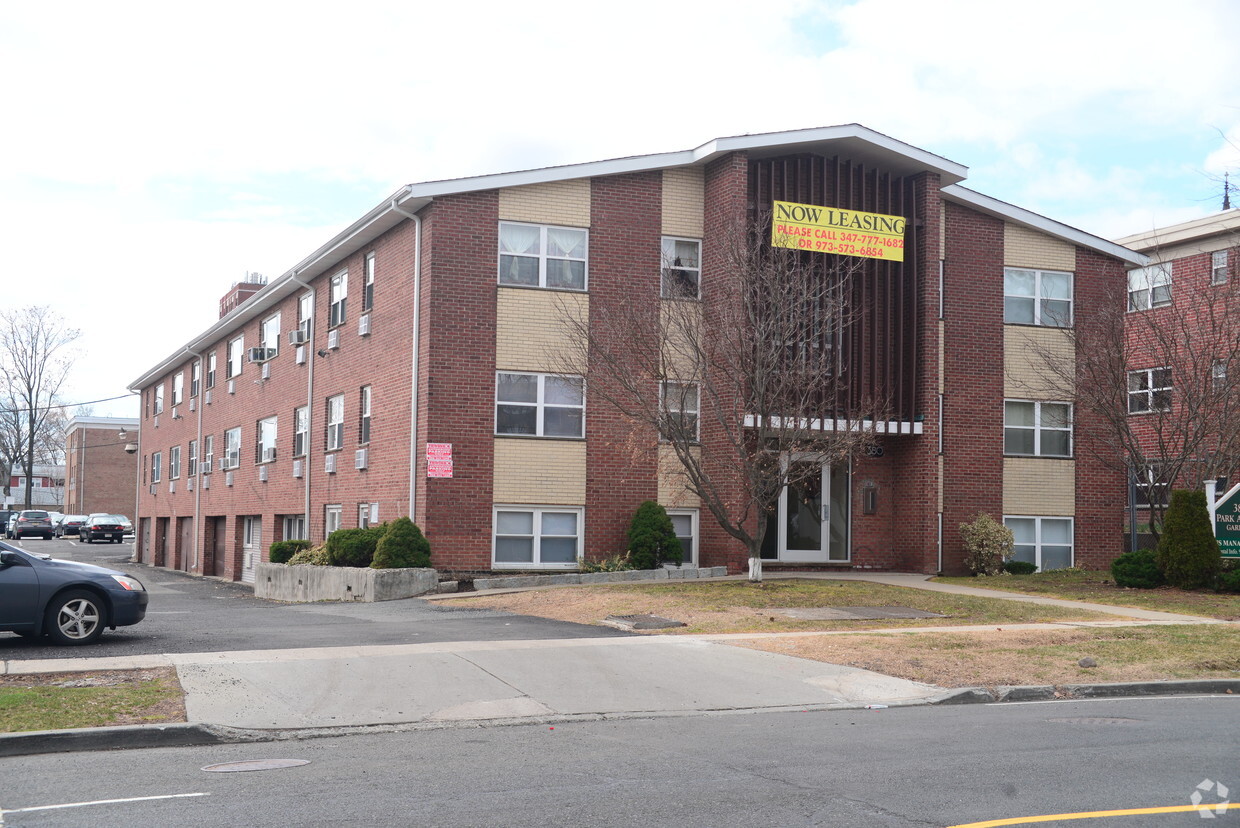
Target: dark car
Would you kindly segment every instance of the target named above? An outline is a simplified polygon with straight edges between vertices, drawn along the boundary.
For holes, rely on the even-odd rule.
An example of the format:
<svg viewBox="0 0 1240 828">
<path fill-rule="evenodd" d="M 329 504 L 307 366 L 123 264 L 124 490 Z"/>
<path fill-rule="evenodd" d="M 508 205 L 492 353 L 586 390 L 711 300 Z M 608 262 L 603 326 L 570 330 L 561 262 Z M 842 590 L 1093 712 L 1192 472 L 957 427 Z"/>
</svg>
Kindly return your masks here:
<svg viewBox="0 0 1240 828">
<path fill-rule="evenodd" d="M 56 528 L 56 536 L 61 537 L 68 535 L 78 535 L 80 528 L 89 518 L 85 515 L 67 515 Z"/>
<path fill-rule="evenodd" d="M 13 525 L 12 534 L 12 539 L 20 540 L 25 537 L 37 536 L 49 541 L 54 535 L 54 529 L 49 513 L 44 510 L 23 510 Z"/>
<path fill-rule="evenodd" d="M 136 624 L 144 619 L 149 596 L 141 582 L 121 572 L 89 564 L 54 559 L 50 556 L 31 552 L 0 542 L 0 631 L 10 631 L 29 638 L 47 635 L 58 643 L 72 645 L 86 644 L 96 641 L 105 629 Z"/>
<path fill-rule="evenodd" d="M 120 516 L 105 514 L 93 514 L 79 527 L 78 532 L 80 539 L 87 543 L 92 543 L 96 540 L 101 538 L 117 543 L 123 542 L 124 526 Z"/>
</svg>

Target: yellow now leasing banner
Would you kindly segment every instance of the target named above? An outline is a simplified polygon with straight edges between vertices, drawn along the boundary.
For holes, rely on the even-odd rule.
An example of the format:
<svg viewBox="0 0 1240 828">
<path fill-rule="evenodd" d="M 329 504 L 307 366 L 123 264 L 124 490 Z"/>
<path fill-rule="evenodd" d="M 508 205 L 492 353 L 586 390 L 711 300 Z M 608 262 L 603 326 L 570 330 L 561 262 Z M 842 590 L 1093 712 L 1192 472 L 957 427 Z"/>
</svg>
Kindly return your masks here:
<svg viewBox="0 0 1240 828">
<path fill-rule="evenodd" d="M 903 217 L 812 205 L 774 201 L 772 226 L 772 246 L 818 252 L 903 262 L 906 221 Z"/>
</svg>

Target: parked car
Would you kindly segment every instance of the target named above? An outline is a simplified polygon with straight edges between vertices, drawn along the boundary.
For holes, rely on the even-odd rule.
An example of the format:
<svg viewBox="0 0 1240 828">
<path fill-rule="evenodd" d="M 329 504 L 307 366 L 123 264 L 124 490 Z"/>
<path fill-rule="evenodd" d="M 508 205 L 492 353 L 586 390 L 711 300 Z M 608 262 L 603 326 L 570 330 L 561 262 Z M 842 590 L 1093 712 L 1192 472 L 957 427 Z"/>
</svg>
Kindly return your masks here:
<svg viewBox="0 0 1240 828">
<path fill-rule="evenodd" d="M 117 515 L 122 526 L 123 527 L 124 535 L 129 536 L 133 535 L 134 531 L 132 523 L 126 516 L 121 515 Z"/>
<path fill-rule="evenodd" d="M 23 510 L 13 524 L 12 539 L 20 540 L 25 537 L 37 536 L 49 541 L 54 535 L 54 529 L 48 512 L 44 510 Z"/>
<path fill-rule="evenodd" d="M 144 619 L 149 596 L 141 582 L 121 572 L 89 564 L 55 559 L 50 556 L 31 552 L 0 542 L 0 631 L 10 631 L 29 638 L 47 635 L 58 643 L 69 645 L 88 644 L 98 639 L 105 629 L 136 624 Z"/>
<path fill-rule="evenodd" d="M 87 521 L 88 515 L 66 515 L 56 529 L 56 533 L 57 537 L 63 537 L 66 535 L 78 535 L 80 527 Z"/>
<path fill-rule="evenodd" d="M 10 511 L 4 525 L 4 537 L 10 540 L 14 539 L 13 533 L 17 519 L 21 516 L 19 511 Z"/>
<path fill-rule="evenodd" d="M 79 538 L 86 543 L 92 543 L 98 539 L 106 539 L 112 542 L 119 543 L 123 541 L 124 529 L 120 516 L 108 514 L 92 514 L 79 528 Z"/>
</svg>

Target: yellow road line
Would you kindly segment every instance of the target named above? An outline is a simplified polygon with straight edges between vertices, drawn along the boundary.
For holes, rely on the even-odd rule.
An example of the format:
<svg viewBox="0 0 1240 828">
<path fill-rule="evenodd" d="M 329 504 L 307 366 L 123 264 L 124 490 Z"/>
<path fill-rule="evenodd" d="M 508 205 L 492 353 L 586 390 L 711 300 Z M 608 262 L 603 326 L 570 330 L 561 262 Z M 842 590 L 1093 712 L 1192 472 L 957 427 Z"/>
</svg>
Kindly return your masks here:
<svg viewBox="0 0 1240 828">
<path fill-rule="evenodd" d="M 1214 812 L 1221 807 L 1227 810 L 1240 809 L 1240 803 L 1217 804 L 1213 805 L 1203 803 L 1197 806 L 1189 805 L 1148 808 L 1069 813 L 993 820 L 955 825 L 948 828 L 993 828 L 997 826 L 1011 826 L 1046 822 L 1088 819 L 1121 816 L 1174 813 L 1207 810 Z"/>
</svg>

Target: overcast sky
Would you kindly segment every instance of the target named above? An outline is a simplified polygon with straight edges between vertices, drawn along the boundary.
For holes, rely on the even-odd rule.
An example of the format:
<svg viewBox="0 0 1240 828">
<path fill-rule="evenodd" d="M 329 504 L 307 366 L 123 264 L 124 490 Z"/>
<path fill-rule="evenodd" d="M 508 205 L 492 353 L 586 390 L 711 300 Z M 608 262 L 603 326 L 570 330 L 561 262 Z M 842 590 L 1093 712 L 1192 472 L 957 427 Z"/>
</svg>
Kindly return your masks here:
<svg viewBox="0 0 1240 828">
<path fill-rule="evenodd" d="M 67 403 L 117 397 L 137 377 L 218 319 L 218 299 L 250 270 L 276 278 L 403 184 L 691 148 L 717 137 L 856 122 L 969 167 L 964 185 L 1110 239 L 1220 210 L 1223 172 L 1240 173 L 1240 4 L 1230 0 L 1050 0 L 1015 5 L 987 0 L 767 0 L 442 3 L 377 0 L 183 3 L 5 2 L 0 9 L 0 68 L 6 117 L 0 140 L 0 220 L 8 262 L 4 305 L 49 304 L 80 332 L 78 364 L 64 393 Z M 136 397 L 92 405 L 95 416 L 138 416 Z"/>
</svg>

